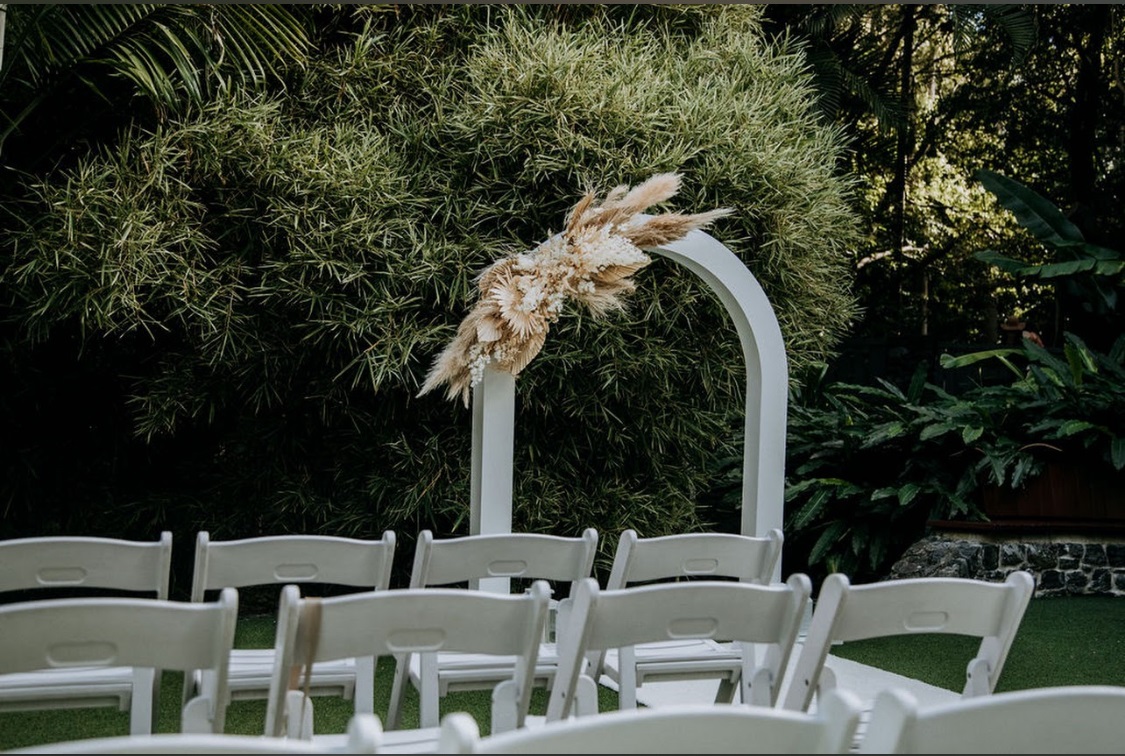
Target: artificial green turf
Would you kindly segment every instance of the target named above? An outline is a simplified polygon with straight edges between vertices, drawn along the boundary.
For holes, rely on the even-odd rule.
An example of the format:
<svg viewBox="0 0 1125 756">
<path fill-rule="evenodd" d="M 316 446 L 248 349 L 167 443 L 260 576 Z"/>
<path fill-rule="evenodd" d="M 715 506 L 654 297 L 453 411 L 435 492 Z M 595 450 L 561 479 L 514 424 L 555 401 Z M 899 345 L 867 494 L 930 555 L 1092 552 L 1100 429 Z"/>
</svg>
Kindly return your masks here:
<svg viewBox="0 0 1125 756">
<path fill-rule="evenodd" d="M 1075 596 L 1032 599 L 1024 616 L 997 685 L 997 691 L 1075 684 L 1103 684 L 1125 686 L 1125 599 L 1106 596 Z M 966 666 L 980 640 L 962 636 L 918 635 L 866 640 L 832 646 L 832 654 L 927 682 L 936 686 L 960 692 L 964 686 Z"/>
<path fill-rule="evenodd" d="M 1101 595 L 1032 599 L 998 682 L 997 691 L 1072 684 L 1103 684 L 1125 686 L 1125 599 Z M 958 692 L 964 684 L 965 666 L 977 643 L 974 639 L 955 636 L 904 636 L 836 645 L 831 654 L 876 666 Z M 0 712 L 0 750 L 62 740 L 127 734 L 129 713 L 104 708 L 61 711 Z M 234 701 L 228 709 L 226 732 L 259 735 L 264 729 L 265 701 Z M 343 732 L 353 711 L 351 702 L 329 697 L 315 698 L 315 725 L 317 732 Z M 177 732 L 182 678 L 178 673 L 166 673 L 163 678 L 157 732 Z M 450 694 L 442 700 L 440 712 L 467 711 L 477 719 L 484 733 L 489 729 L 490 693 L 483 691 Z M 246 617 L 240 622 L 236 644 L 245 647 L 271 647 L 275 636 L 272 617 Z M 381 659 L 376 672 L 376 713 L 385 713 L 394 663 Z M 417 693 L 410 687 L 404 707 L 403 727 L 418 726 Z M 532 696 L 532 714 L 545 714 L 546 692 L 537 689 Z M 617 708 L 615 692 L 601 688 L 600 710 Z"/>
<path fill-rule="evenodd" d="M 129 733 L 129 713 L 107 708 L 10 712 L 0 712 L 0 750 L 65 740 L 123 735 Z M 156 732 L 177 732 L 179 728 L 179 710 L 182 700 L 182 673 L 166 672 L 162 677 Z M 314 698 L 314 727 L 318 733 L 344 733 L 354 710 L 352 701 L 326 696 Z M 237 700 L 228 706 L 225 732 L 237 734 L 263 734 L 266 709 L 265 700 Z M 468 711 L 479 722 L 482 735 L 490 731 L 491 693 L 487 691 L 451 693 L 440 701 L 441 715 L 454 711 Z M 234 644 L 240 647 L 265 648 L 274 646 L 276 621 L 271 615 L 240 618 Z M 393 659 L 378 659 L 376 670 L 375 711 L 382 716 L 387 710 L 394 667 Z M 408 686 L 401 713 L 403 728 L 414 728 L 419 726 L 418 695 L 413 686 Z M 547 692 L 537 688 L 532 695 L 530 712 L 537 715 L 546 714 Z M 603 710 L 617 709 L 617 694 L 602 687 L 599 691 L 599 709 Z"/>
</svg>

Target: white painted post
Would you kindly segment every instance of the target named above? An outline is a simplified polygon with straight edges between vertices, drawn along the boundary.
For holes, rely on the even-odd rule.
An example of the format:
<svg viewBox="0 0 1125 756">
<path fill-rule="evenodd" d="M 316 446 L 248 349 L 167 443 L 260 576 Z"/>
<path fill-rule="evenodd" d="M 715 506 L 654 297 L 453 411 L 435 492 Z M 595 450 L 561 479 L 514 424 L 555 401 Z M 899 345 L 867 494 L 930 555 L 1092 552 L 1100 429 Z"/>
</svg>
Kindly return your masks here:
<svg viewBox="0 0 1125 756">
<path fill-rule="evenodd" d="M 482 381 L 473 389 L 472 452 L 471 463 L 470 534 L 501 534 L 511 533 L 515 410 L 515 376 L 488 367 L 485 371 Z M 504 594 L 510 593 L 510 578 L 484 578 L 474 587 Z"/>
</svg>

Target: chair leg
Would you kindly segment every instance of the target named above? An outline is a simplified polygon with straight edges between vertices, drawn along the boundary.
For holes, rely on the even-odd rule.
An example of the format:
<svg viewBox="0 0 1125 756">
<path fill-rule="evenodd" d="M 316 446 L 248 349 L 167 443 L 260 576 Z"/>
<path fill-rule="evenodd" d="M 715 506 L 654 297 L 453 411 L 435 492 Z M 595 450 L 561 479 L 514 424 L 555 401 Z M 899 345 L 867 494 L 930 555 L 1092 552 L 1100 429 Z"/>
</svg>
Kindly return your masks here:
<svg viewBox="0 0 1125 756">
<path fill-rule="evenodd" d="M 211 734 L 223 731 L 214 718 L 216 702 L 206 696 L 196 696 L 185 705 L 181 712 L 181 722 L 180 727 L 182 733 Z"/>
<path fill-rule="evenodd" d="M 376 662 L 375 657 L 357 657 L 356 662 L 356 677 L 354 693 L 355 714 L 374 714 L 374 678 Z"/>
<path fill-rule="evenodd" d="M 292 690 L 287 693 L 285 702 L 286 724 L 286 733 L 290 739 L 312 740 L 313 735 L 314 707 L 313 701 L 301 691 Z"/>
<path fill-rule="evenodd" d="M 519 726 L 518 717 L 518 689 L 513 680 L 504 680 L 493 689 L 491 700 L 491 733 L 499 733 L 514 730 Z"/>
<path fill-rule="evenodd" d="M 420 654 L 419 705 L 419 726 L 423 728 L 436 727 L 440 725 L 440 697 L 438 667 L 437 652 L 425 652 Z"/>
<path fill-rule="evenodd" d="M 142 668 L 138 667 L 133 669 L 133 679 L 130 709 L 130 735 L 150 735 L 154 730 L 156 711 L 155 700 L 158 694 L 156 669 L 150 668 Z"/>
<path fill-rule="evenodd" d="M 400 721 L 403 700 L 409 675 L 410 654 L 395 655 L 395 674 L 392 685 L 386 721 L 386 730 L 392 730 L 397 729 L 401 726 Z"/>
<path fill-rule="evenodd" d="M 738 686 L 731 677 L 723 677 L 720 681 L 715 700 L 716 703 L 733 703 Z"/>
<path fill-rule="evenodd" d="M 574 712 L 576 716 L 595 715 L 599 713 L 598 684 L 590 677 L 584 675 L 579 678 L 576 688 L 574 706 Z"/>
<path fill-rule="evenodd" d="M 637 693 L 638 681 L 635 648 L 630 646 L 618 649 L 619 709 L 637 709 Z"/>
</svg>

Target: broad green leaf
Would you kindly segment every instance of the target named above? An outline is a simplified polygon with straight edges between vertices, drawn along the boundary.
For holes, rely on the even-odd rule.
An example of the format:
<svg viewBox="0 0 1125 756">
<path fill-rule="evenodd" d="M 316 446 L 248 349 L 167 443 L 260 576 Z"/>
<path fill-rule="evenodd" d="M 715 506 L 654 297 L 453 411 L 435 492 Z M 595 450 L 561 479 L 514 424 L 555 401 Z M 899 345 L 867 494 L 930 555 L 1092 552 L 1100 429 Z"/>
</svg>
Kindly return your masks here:
<svg viewBox="0 0 1125 756">
<path fill-rule="evenodd" d="M 957 427 L 952 424 L 947 422 L 941 422 L 924 426 L 919 435 L 919 439 L 923 441 L 929 440 L 945 434 L 952 431 Z"/>
<path fill-rule="evenodd" d="M 898 491 L 898 497 L 900 505 L 904 507 L 908 506 L 914 499 L 920 491 L 921 489 L 917 484 L 909 483 L 900 488 Z"/>
<path fill-rule="evenodd" d="M 1046 279 L 1073 275 L 1084 272 L 1088 272 L 1094 269 L 1096 261 L 1092 259 L 1080 259 L 1034 266 L 1031 270 L 1030 274 Z"/>
<path fill-rule="evenodd" d="M 1056 434 L 1060 437 L 1072 436 L 1085 431 L 1098 428 L 1098 426 L 1090 422 L 1077 420 L 1068 420 L 1060 425 Z"/>
<path fill-rule="evenodd" d="M 984 187 L 997 197 L 1001 205 L 1013 213 L 1020 224 L 1042 242 L 1054 247 L 1063 246 L 1069 243 L 1084 241 L 1081 231 L 1065 217 L 1058 207 L 1034 191 L 1019 182 L 986 169 L 979 169 L 975 175 Z"/>
<path fill-rule="evenodd" d="M 963 367 L 988 359 L 1000 359 L 1015 355 L 1021 354 L 1021 350 L 1014 348 L 1004 348 L 1000 349 L 987 350 L 956 356 L 951 355 L 947 353 L 940 356 L 940 363 L 943 368 L 949 369 Z"/>
<path fill-rule="evenodd" d="M 1111 460 L 1115 469 L 1122 470 L 1125 466 L 1125 437 L 1114 437 L 1111 442 Z"/>
<path fill-rule="evenodd" d="M 1109 264 L 1125 265 L 1125 260 L 1123 260 L 1123 254 L 1121 251 L 1087 243 L 1082 245 L 1083 251 L 1086 255 Z"/>
<path fill-rule="evenodd" d="M 987 264 L 993 265 L 1003 271 L 1016 275 L 1031 275 L 1036 267 L 1023 261 L 1008 257 L 1000 253 L 993 250 L 982 250 L 973 254 L 975 258 Z"/>
<path fill-rule="evenodd" d="M 867 551 L 869 568 L 874 569 L 878 568 L 882 564 L 887 552 L 888 544 L 886 540 L 882 538 L 875 538 L 870 541 Z"/>
<path fill-rule="evenodd" d="M 1121 274 L 1125 269 L 1125 261 L 1120 260 L 1110 261 L 1099 260 L 1096 264 L 1094 271 L 1097 275 L 1112 276 Z"/>
<path fill-rule="evenodd" d="M 828 501 L 832 494 L 832 489 L 826 487 L 814 492 L 807 503 L 799 510 L 794 514 L 789 523 L 788 527 L 795 531 L 799 531 L 813 521 L 823 508 L 824 504 Z"/>
<path fill-rule="evenodd" d="M 1069 342 L 1064 345 L 1064 352 L 1073 382 L 1077 386 L 1082 385 L 1084 373 L 1097 373 L 1097 366 L 1091 354 L 1087 348 Z"/>
<path fill-rule="evenodd" d="M 848 528 L 847 524 L 841 521 L 835 521 L 828 526 L 818 539 L 810 551 L 808 558 L 809 564 L 815 564 L 821 561 L 827 553 L 831 551 L 833 546 L 839 542 L 843 535 L 847 532 Z"/>
<path fill-rule="evenodd" d="M 861 446 L 861 448 L 869 448 L 889 439 L 897 438 L 903 435 L 905 431 L 905 425 L 900 421 L 893 421 L 880 425 L 874 429 Z"/>
<path fill-rule="evenodd" d="M 967 426 L 962 431 L 962 440 L 967 444 L 971 444 L 979 438 L 980 438 L 983 433 L 983 427 L 977 426 Z"/>
</svg>

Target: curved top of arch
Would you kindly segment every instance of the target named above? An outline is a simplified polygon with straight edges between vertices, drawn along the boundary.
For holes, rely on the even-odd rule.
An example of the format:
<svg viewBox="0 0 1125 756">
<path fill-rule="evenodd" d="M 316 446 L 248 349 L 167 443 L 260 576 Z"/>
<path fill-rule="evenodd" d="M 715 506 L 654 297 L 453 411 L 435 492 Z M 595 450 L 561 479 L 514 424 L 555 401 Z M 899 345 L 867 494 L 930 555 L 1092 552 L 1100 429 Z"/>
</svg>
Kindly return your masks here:
<svg viewBox="0 0 1125 756">
<path fill-rule="evenodd" d="M 739 337 L 745 363 L 746 375 L 741 533 L 749 535 L 763 535 L 772 528 L 783 528 L 785 446 L 788 387 L 788 365 L 780 326 L 766 294 L 747 266 L 727 247 L 705 231 L 695 230 L 676 242 L 647 250 L 692 270 L 718 297 L 726 310 Z M 514 378 L 505 372 L 487 369 L 483 380 L 473 391 L 473 450 L 471 491 L 471 532 L 510 532 L 514 425 Z"/>
<path fill-rule="evenodd" d="M 696 229 L 678 241 L 650 251 L 687 267 L 714 291 L 725 308 L 740 339 L 746 370 L 743 479 L 741 533 L 751 535 L 763 535 L 772 528 L 782 528 L 783 520 L 785 448 L 788 387 L 788 363 L 781 330 L 773 308 L 760 284 L 740 258 L 710 234 Z"/>
</svg>

